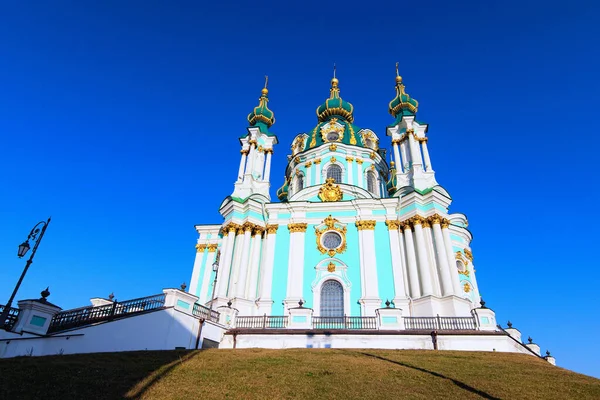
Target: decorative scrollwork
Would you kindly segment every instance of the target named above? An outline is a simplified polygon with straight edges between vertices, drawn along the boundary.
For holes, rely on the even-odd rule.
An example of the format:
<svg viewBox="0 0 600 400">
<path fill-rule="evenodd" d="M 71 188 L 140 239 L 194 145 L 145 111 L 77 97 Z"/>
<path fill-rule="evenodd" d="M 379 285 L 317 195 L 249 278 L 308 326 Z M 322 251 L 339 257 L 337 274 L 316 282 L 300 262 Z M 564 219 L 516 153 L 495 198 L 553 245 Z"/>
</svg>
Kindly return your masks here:
<svg viewBox="0 0 600 400">
<path fill-rule="evenodd" d="M 327 253 L 331 257 L 338 253 L 344 253 L 347 247 L 346 236 L 347 228 L 336 219 L 330 215 L 324 219 L 322 224 L 315 226 L 316 240 L 317 248 L 321 254 Z M 331 232 L 333 231 L 338 233 L 341 237 L 341 244 L 336 248 L 328 249 L 323 246 L 322 236 L 327 232 Z"/>
</svg>

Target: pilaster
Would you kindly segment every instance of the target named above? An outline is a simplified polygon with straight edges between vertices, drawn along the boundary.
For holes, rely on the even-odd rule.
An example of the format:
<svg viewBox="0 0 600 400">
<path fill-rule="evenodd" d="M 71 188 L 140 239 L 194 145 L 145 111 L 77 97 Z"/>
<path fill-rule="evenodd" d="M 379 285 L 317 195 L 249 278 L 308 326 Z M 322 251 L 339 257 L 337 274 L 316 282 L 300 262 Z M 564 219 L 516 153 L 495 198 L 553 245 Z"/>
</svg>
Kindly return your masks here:
<svg viewBox="0 0 600 400">
<path fill-rule="evenodd" d="M 307 227 L 307 223 L 291 223 L 287 225 L 290 232 L 290 242 L 288 264 L 288 276 L 286 298 L 284 301 L 286 310 L 296 305 L 302 298 L 303 278 L 304 252 L 305 234 Z"/>
<path fill-rule="evenodd" d="M 415 248 L 413 239 L 413 235 L 410 224 L 407 222 L 401 223 L 401 225 L 405 242 L 405 246 L 407 257 L 408 270 L 410 293 L 411 298 L 414 299 L 421 297 L 421 292 L 419 282 L 419 278 L 417 270 L 417 266 Z"/>
<path fill-rule="evenodd" d="M 362 296 L 359 302 L 362 306 L 362 316 L 371 316 L 375 315 L 375 310 L 381 306 L 381 300 L 378 296 L 377 263 L 375 251 L 375 241 L 374 232 L 376 220 L 362 220 L 356 222 L 359 239 L 360 264 L 362 288 Z"/>
<path fill-rule="evenodd" d="M 279 226 L 275 224 L 271 224 L 266 226 L 265 249 L 265 253 L 264 264 L 262 270 L 259 292 L 259 297 L 257 302 L 259 307 L 258 315 L 271 314 L 271 312 L 273 301 L 271 296 L 272 290 L 273 272 L 275 253 L 276 237 L 276 233 Z"/>
</svg>

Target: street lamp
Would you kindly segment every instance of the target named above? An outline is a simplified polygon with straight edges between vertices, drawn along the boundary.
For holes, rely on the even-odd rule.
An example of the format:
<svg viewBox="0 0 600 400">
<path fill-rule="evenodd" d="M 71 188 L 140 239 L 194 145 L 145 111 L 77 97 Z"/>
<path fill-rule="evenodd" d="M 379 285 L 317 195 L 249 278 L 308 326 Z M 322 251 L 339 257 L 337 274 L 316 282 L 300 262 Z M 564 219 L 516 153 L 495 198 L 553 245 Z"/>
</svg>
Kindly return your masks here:
<svg viewBox="0 0 600 400">
<path fill-rule="evenodd" d="M 211 297 L 210 306 L 209 319 L 212 320 L 212 314 L 216 285 L 218 273 L 219 264 L 220 256 L 220 250 L 218 250 L 217 253 L 214 263 L 212 265 L 212 269 L 215 273 L 213 284 L 213 288 Z"/>
<path fill-rule="evenodd" d="M 25 256 L 30 249 L 30 241 L 33 241 L 34 244 L 32 252 L 9 300 L 5 306 L 0 318 L 0 329 L 5 329 L 6 321 L 12 306 L 12 303 L 25 276 L 32 262 L 38 247 L 51 220 L 49 217 L 47 221 L 42 221 L 35 225 L 28 236 L 25 242 L 18 246 L 18 257 L 21 258 Z"/>
</svg>

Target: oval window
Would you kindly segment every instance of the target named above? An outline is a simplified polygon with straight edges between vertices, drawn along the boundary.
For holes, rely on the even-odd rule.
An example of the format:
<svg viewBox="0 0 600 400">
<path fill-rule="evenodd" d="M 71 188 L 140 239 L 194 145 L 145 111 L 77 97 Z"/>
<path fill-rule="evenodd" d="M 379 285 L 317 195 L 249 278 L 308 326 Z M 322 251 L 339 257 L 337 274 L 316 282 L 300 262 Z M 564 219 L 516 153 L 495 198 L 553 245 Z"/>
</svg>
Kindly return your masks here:
<svg viewBox="0 0 600 400">
<path fill-rule="evenodd" d="M 335 132 L 328 132 L 326 138 L 327 136 L 327 140 L 331 142 L 333 141 L 337 141 L 339 138 L 339 133 Z"/>
<path fill-rule="evenodd" d="M 329 250 L 337 249 L 342 243 L 342 238 L 338 233 L 333 231 L 329 231 L 324 234 L 322 238 L 322 246 Z"/>
</svg>

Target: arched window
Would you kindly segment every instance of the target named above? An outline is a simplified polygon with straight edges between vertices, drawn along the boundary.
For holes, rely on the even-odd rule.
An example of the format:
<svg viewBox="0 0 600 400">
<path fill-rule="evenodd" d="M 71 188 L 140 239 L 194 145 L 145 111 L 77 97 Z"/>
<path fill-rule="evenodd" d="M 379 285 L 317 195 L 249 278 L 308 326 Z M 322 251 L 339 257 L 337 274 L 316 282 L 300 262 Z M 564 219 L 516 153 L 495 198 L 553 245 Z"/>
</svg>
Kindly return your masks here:
<svg viewBox="0 0 600 400">
<path fill-rule="evenodd" d="M 368 171 L 367 174 L 367 187 L 368 191 L 376 195 L 378 194 L 377 187 L 377 179 L 375 173 L 372 171 Z"/>
<path fill-rule="evenodd" d="M 333 178 L 335 181 L 335 183 L 341 183 L 342 181 L 342 169 L 339 165 L 331 164 L 327 170 L 327 178 Z"/>
<path fill-rule="evenodd" d="M 304 175 L 301 174 L 296 177 L 296 186 L 295 191 L 296 193 L 300 191 L 304 188 Z"/>
<path fill-rule="evenodd" d="M 320 317 L 344 317 L 344 296 L 342 284 L 334 280 L 329 280 L 324 282 L 321 288 L 320 309 Z"/>
<path fill-rule="evenodd" d="M 460 273 L 464 273 L 466 269 L 462 261 L 457 261 L 456 263 L 458 272 Z"/>
</svg>

